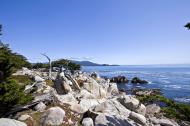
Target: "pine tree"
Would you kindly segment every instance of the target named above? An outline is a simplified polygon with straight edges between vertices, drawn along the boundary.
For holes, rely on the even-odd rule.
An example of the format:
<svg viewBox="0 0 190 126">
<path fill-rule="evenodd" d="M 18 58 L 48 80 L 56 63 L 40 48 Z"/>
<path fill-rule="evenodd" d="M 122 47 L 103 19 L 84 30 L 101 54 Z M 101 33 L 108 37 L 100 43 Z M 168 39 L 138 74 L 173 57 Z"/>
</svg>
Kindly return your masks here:
<svg viewBox="0 0 190 126">
<path fill-rule="evenodd" d="M 24 65 L 25 65 L 28 63 L 24 57 L 23 56 L 16 53 L 12 53 L 12 51 L 8 46 L 7 44 L 2 44 L 4 43 L 0 42 L 0 116 L 1 116 L 8 111 L 15 105 L 22 104 L 26 103 L 32 100 L 32 97 L 29 95 L 24 93 L 23 91 L 23 87 L 22 87 L 11 77 L 13 72 Z M 1 31 L 2 25 L 0 25 L 0 32 Z"/>
</svg>

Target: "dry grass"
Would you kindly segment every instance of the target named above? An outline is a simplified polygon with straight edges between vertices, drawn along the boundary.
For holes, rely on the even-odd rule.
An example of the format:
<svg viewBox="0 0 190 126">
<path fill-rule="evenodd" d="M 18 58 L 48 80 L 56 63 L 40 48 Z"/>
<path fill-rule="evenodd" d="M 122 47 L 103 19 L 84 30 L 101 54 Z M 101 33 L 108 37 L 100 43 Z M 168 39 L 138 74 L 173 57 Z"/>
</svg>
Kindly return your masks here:
<svg viewBox="0 0 190 126">
<path fill-rule="evenodd" d="M 30 84 L 34 82 L 32 79 L 25 75 L 13 75 L 12 78 L 16 80 L 20 85 L 26 85 Z"/>
<path fill-rule="evenodd" d="M 75 124 L 76 122 L 78 126 L 80 126 L 80 121 L 82 118 L 82 114 L 79 114 L 74 112 L 70 109 L 70 105 L 66 104 L 61 105 L 57 104 L 59 105 L 53 105 L 51 104 L 47 106 L 46 110 L 50 108 L 55 106 L 59 106 L 61 108 L 65 111 L 65 118 L 63 119 L 63 123 L 59 126 L 71 126 Z M 28 126 L 40 126 L 40 120 L 42 116 L 45 113 L 43 112 L 37 112 L 30 109 L 31 110 L 24 111 L 16 114 L 19 116 L 20 115 L 26 114 L 30 115 L 33 119 L 32 120 L 30 119 L 26 119 L 28 120 L 24 121 L 27 125 Z M 69 120 L 70 120 L 74 123 L 73 124 L 69 124 Z"/>
<path fill-rule="evenodd" d="M 53 87 L 54 83 L 53 84 L 52 80 L 45 80 L 46 84 L 49 86 Z"/>
</svg>

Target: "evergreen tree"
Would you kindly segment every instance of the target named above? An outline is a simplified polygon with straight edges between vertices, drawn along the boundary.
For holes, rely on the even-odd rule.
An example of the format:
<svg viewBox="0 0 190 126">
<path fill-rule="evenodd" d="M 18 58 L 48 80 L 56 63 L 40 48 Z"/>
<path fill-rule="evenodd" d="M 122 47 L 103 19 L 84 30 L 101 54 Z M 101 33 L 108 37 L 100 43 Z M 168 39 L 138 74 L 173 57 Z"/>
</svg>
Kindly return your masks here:
<svg viewBox="0 0 190 126">
<path fill-rule="evenodd" d="M 26 103 L 32 100 L 32 97 L 29 95 L 24 93 L 23 91 L 23 87 L 22 87 L 11 77 L 12 73 L 16 71 L 17 69 L 22 67 L 23 66 L 30 65 L 30 63 L 26 61 L 26 58 L 20 54 L 14 53 L 12 51 L 8 46 L 7 44 L 2 44 L 4 43 L 0 42 L 0 116 L 1 116 L 8 111 L 15 105 L 22 104 Z M 2 25 L 0 25 L 0 31 L 2 31 Z"/>
</svg>

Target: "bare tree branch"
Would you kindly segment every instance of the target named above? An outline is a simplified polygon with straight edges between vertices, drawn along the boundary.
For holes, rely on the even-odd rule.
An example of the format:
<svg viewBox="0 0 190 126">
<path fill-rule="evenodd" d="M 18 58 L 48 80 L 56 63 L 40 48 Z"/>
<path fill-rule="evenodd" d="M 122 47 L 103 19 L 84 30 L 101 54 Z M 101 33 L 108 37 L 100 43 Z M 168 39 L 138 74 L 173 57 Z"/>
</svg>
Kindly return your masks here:
<svg viewBox="0 0 190 126">
<path fill-rule="evenodd" d="M 52 76 L 51 75 L 52 70 L 50 69 L 52 69 L 51 60 L 49 56 L 48 56 L 44 53 L 40 54 L 44 56 L 48 59 L 49 63 L 49 78 L 50 80 Z"/>
</svg>

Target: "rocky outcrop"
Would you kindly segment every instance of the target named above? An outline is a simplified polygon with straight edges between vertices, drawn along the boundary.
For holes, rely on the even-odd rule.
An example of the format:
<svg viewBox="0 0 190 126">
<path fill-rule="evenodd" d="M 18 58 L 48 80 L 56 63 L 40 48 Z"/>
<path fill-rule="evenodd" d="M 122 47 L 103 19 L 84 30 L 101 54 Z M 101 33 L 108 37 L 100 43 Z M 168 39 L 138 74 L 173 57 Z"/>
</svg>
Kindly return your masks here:
<svg viewBox="0 0 190 126">
<path fill-rule="evenodd" d="M 86 111 L 92 107 L 97 105 L 105 101 L 105 100 L 91 99 L 81 99 L 80 103 L 79 103 L 85 110 Z"/>
<path fill-rule="evenodd" d="M 83 85 L 83 88 L 90 92 L 92 94 L 97 98 L 105 98 L 106 96 L 106 92 L 102 87 L 102 86 L 97 83 L 94 79 L 89 77 L 87 81 L 87 83 L 86 81 Z"/>
<path fill-rule="evenodd" d="M 23 122 L 21 122 L 13 119 L 5 118 L 0 118 L 0 126 L 28 126 Z"/>
<path fill-rule="evenodd" d="M 159 122 L 160 125 L 163 126 L 178 126 L 178 123 L 177 125 L 172 122 L 168 119 L 160 119 Z"/>
<path fill-rule="evenodd" d="M 76 125 L 80 122 L 81 125 L 86 126 L 150 126 L 177 126 L 177 124 L 170 120 L 166 118 L 161 117 L 157 118 L 160 112 L 160 107 L 155 104 L 148 105 L 146 106 L 139 101 L 136 96 L 130 95 L 126 95 L 125 89 L 122 93 L 118 90 L 117 83 L 128 83 L 128 79 L 123 76 L 119 76 L 111 79 L 111 82 L 102 78 L 96 73 L 88 74 L 80 72 L 75 72 L 74 75 L 68 74 L 65 72 L 61 72 L 56 76 L 53 87 L 47 85 L 44 76 L 41 77 L 42 73 L 35 74 L 35 83 L 27 88 L 28 89 L 36 88 L 34 95 L 34 99 L 31 106 L 23 109 L 29 108 L 37 113 L 43 113 L 43 115 L 40 115 L 40 125 L 44 126 L 49 125 Z M 139 90 L 134 90 L 133 94 L 141 96 L 151 95 L 155 91 L 149 90 L 145 91 Z M 27 122 L 31 115 L 27 115 L 22 113 L 22 116 L 18 116 L 15 118 Z M 134 84 L 138 84 L 145 83 L 145 81 L 138 78 L 134 78 L 133 81 Z M 47 111 L 46 108 L 50 108 Z"/>
<path fill-rule="evenodd" d="M 136 84 L 147 84 L 148 82 L 149 81 L 143 80 L 139 79 L 141 78 L 135 77 L 131 80 L 131 83 Z"/>
<path fill-rule="evenodd" d="M 72 91 L 72 89 L 70 85 L 70 83 L 66 77 L 63 75 L 66 75 L 62 72 L 63 73 L 60 73 L 58 77 L 56 79 L 54 85 L 55 83 L 55 88 L 58 94 L 66 94 Z"/>
<path fill-rule="evenodd" d="M 65 103 L 68 104 L 72 105 L 74 103 L 78 103 L 78 102 L 74 96 L 72 95 L 74 94 L 69 93 L 68 94 L 62 95 L 55 94 L 54 97 L 55 97 L 55 101 L 56 99 L 58 103 L 62 105 L 63 104 Z"/>
<path fill-rule="evenodd" d="M 79 114 L 82 114 L 86 112 L 88 110 L 81 105 L 77 103 L 73 103 L 72 105 L 71 103 L 70 109 L 75 112 Z"/>
<path fill-rule="evenodd" d="M 118 76 L 116 77 L 112 77 L 110 80 L 110 82 L 117 83 L 128 83 L 130 81 L 124 76 Z"/>
<path fill-rule="evenodd" d="M 95 119 L 95 126 L 137 126 L 137 125 L 134 121 L 130 119 L 125 117 L 126 116 L 116 115 L 111 115 L 103 114 L 99 114 Z"/>
<path fill-rule="evenodd" d="M 76 95 L 77 99 L 95 99 L 95 96 L 91 93 L 88 91 L 84 89 L 81 89 L 79 93 L 77 94 Z"/>
<path fill-rule="evenodd" d="M 35 82 L 43 82 L 44 80 L 44 79 L 37 75 L 34 77 Z"/>
<path fill-rule="evenodd" d="M 46 106 L 43 102 L 40 102 L 40 103 L 36 105 L 34 109 L 37 111 L 42 112 L 45 110 Z"/>
<path fill-rule="evenodd" d="M 109 99 L 111 100 L 106 100 L 106 101 L 98 105 L 95 105 L 97 106 L 91 108 L 92 111 L 96 112 L 109 114 L 114 115 L 126 115 L 124 116 L 128 117 L 131 111 L 127 109 L 123 106 L 115 99 Z"/>
<path fill-rule="evenodd" d="M 117 84 L 115 83 L 108 83 L 107 86 L 108 84 L 107 91 L 107 95 L 110 96 L 108 95 L 112 96 L 120 94 L 119 93 L 119 89 L 118 91 Z"/>
<path fill-rule="evenodd" d="M 20 121 L 24 121 L 28 119 L 31 119 L 32 121 L 32 117 L 26 114 L 22 115 L 17 119 Z"/>
<path fill-rule="evenodd" d="M 41 124 L 42 126 L 53 125 L 51 126 L 59 125 L 63 123 L 63 120 L 65 116 L 65 111 L 59 107 L 53 107 L 49 109 L 44 113 L 44 114 L 41 119 Z"/>
<path fill-rule="evenodd" d="M 155 104 L 149 104 L 151 105 L 147 105 L 146 108 L 146 114 L 148 115 L 152 115 L 156 114 L 160 112 L 161 108 Z"/>
<path fill-rule="evenodd" d="M 131 112 L 129 116 L 129 118 L 140 124 L 144 126 L 146 125 L 146 119 L 143 115 L 133 112 Z"/>
<path fill-rule="evenodd" d="M 161 93 L 160 89 L 133 89 L 132 92 L 133 95 L 142 96 L 156 95 L 161 95 Z"/>
<path fill-rule="evenodd" d="M 140 114 L 145 115 L 146 111 L 146 107 L 142 104 L 139 102 L 139 100 L 131 96 L 127 95 L 123 95 L 119 97 L 118 100 L 120 103 L 128 109 L 132 111 L 134 111 Z"/>
</svg>

